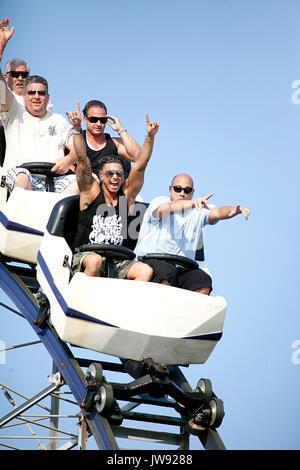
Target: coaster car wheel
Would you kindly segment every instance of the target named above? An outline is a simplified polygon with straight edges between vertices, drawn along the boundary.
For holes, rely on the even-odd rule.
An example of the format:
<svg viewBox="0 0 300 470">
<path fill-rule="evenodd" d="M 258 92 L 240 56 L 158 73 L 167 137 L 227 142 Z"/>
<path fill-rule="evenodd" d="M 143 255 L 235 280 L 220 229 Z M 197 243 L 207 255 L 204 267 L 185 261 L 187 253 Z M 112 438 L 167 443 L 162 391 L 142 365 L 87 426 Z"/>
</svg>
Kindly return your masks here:
<svg viewBox="0 0 300 470">
<path fill-rule="evenodd" d="M 89 367 L 86 374 L 87 386 L 89 390 L 96 389 L 101 383 L 102 385 L 103 377 L 103 370 L 101 364 L 96 363 L 92 363 Z"/>
<path fill-rule="evenodd" d="M 114 399 L 113 394 L 113 389 L 110 383 L 105 383 L 100 386 L 98 393 L 96 394 L 94 399 L 96 408 L 99 414 L 103 415 L 103 416 L 107 415 L 110 411 L 112 407 Z"/>
<path fill-rule="evenodd" d="M 213 398 L 209 403 L 211 411 L 211 415 L 210 426 L 214 428 L 216 428 L 220 426 L 222 422 L 224 415 L 225 415 L 223 402 L 222 400 L 217 398 Z"/>
<path fill-rule="evenodd" d="M 198 263 L 196 261 L 189 258 L 183 256 L 167 254 L 163 253 L 149 253 L 138 258 L 142 261 L 145 260 L 154 259 L 166 261 L 182 266 L 182 267 L 190 270 L 193 269 L 198 269 L 199 267 Z"/>
<path fill-rule="evenodd" d="M 212 384 L 210 380 L 210 379 L 205 378 L 201 378 L 198 382 L 196 387 L 196 391 L 201 391 L 207 398 L 211 398 L 212 396 L 213 391 L 212 388 Z"/>
</svg>

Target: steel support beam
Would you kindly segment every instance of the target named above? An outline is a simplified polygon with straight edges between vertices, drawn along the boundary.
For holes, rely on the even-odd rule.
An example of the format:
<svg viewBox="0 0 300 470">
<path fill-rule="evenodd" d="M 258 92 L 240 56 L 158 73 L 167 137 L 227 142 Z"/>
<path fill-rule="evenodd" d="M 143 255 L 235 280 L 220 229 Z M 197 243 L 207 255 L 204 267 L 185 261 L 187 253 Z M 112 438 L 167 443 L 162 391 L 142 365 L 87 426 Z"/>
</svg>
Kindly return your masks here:
<svg viewBox="0 0 300 470">
<path fill-rule="evenodd" d="M 219 435 L 215 429 L 209 428 L 198 435 L 199 439 L 201 442 L 205 450 L 226 450 L 226 448 Z"/>
<path fill-rule="evenodd" d="M 29 323 L 51 356 L 57 368 L 63 377 L 70 389 L 79 406 L 86 392 L 85 379 L 81 370 L 66 344 L 61 341 L 49 325 L 42 329 L 33 323 L 38 314 L 38 307 L 32 294 L 20 280 L 17 276 L 9 272 L 7 268 L 0 262 L 0 288 L 5 292 Z M 118 449 L 115 439 L 110 428 L 105 419 L 101 418 L 95 410 L 91 413 L 83 412 L 85 418 L 99 448 L 103 450 L 114 450 Z"/>
<path fill-rule="evenodd" d="M 21 405 L 17 407 L 12 411 L 5 416 L 1 418 L 0 419 L 0 427 L 4 426 L 5 425 L 9 422 L 14 419 L 18 416 L 23 413 L 31 407 L 33 406 L 46 397 L 58 388 L 58 386 L 54 384 L 53 384 L 48 387 L 31 398 Z"/>
</svg>

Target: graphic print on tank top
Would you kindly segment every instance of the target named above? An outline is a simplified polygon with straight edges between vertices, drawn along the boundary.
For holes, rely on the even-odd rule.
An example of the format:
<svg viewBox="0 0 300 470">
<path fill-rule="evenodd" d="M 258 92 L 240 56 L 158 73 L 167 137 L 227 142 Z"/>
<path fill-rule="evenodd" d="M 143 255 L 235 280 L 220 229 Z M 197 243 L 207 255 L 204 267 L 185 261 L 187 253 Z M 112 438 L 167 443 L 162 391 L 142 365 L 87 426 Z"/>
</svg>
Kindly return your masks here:
<svg viewBox="0 0 300 470">
<path fill-rule="evenodd" d="M 92 218 L 91 226 L 91 230 L 89 234 L 89 243 L 94 244 L 107 244 L 122 245 L 124 241 L 125 231 L 126 220 L 127 214 L 127 200 L 122 190 L 118 193 L 118 201 L 116 206 L 110 206 L 106 203 L 102 192 L 99 196 L 97 208 Z"/>
<path fill-rule="evenodd" d="M 92 244 L 107 244 L 122 245 L 123 241 L 122 230 L 122 218 L 116 214 L 108 216 L 98 215 L 94 215 L 92 225 L 92 230 L 89 236 L 89 242 Z"/>
<path fill-rule="evenodd" d="M 128 215 L 128 210 L 127 199 L 121 188 L 118 193 L 117 206 L 107 205 L 102 190 L 93 202 L 85 209 L 79 212 L 78 223 L 78 228 L 73 245 L 74 252 L 79 247 L 86 244 L 110 244 L 126 246 L 132 241 L 128 236 L 127 229 L 128 221 L 132 220 Z"/>
</svg>

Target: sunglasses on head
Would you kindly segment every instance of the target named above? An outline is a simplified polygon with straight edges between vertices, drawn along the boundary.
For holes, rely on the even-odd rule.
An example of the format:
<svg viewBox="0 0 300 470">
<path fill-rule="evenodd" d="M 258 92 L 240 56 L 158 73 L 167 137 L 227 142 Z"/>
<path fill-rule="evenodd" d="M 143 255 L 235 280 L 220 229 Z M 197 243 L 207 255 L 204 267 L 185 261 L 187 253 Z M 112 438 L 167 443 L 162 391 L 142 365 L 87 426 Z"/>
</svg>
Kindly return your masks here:
<svg viewBox="0 0 300 470">
<path fill-rule="evenodd" d="M 107 118 L 105 117 L 98 117 L 94 116 L 91 116 L 87 117 L 87 120 L 91 123 L 97 123 L 100 119 L 100 123 L 102 124 L 106 124 L 107 122 Z"/>
<path fill-rule="evenodd" d="M 176 186 L 172 186 L 174 190 L 176 193 L 180 193 L 183 190 L 185 194 L 190 194 L 193 190 L 193 188 L 191 187 L 182 187 L 178 185 L 174 185 Z"/>
<path fill-rule="evenodd" d="M 24 79 L 28 77 L 29 76 L 29 72 L 25 71 L 11 71 L 7 72 L 10 73 L 13 78 L 18 78 L 20 76 Z"/>
<path fill-rule="evenodd" d="M 113 176 L 115 174 L 120 177 L 123 176 L 124 172 L 123 170 L 106 170 L 105 172 L 106 176 Z"/>
<path fill-rule="evenodd" d="M 32 96 L 36 94 L 36 93 L 40 96 L 46 96 L 47 93 L 46 90 L 28 90 L 27 93 L 30 96 Z"/>
</svg>

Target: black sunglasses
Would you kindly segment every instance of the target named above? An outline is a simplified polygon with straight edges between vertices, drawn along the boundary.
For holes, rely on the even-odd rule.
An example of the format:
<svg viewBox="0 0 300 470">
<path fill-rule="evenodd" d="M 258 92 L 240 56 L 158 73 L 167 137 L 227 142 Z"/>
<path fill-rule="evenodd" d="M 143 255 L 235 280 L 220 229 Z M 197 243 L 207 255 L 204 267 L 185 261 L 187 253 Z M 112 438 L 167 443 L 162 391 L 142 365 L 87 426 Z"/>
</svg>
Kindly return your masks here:
<svg viewBox="0 0 300 470">
<path fill-rule="evenodd" d="M 115 174 L 118 176 L 123 176 L 124 172 L 123 170 L 108 170 L 106 171 L 105 172 L 106 176 L 113 176 Z"/>
<path fill-rule="evenodd" d="M 90 116 L 86 118 L 88 119 L 87 120 L 91 123 L 97 123 L 100 119 L 100 123 L 105 124 L 107 123 L 107 118 L 105 117 L 98 117 L 94 116 Z"/>
<path fill-rule="evenodd" d="M 36 94 L 36 93 L 40 96 L 46 96 L 47 93 L 46 90 L 28 90 L 26 93 L 30 96 L 32 96 Z"/>
<path fill-rule="evenodd" d="M 191 187 L 182 187 L 178 185 L 174 186 L 172 186 L 174 190 L 176 193 L 180 193 L 183 190 L 185 194 L 190 194 L 193 190 L 193 188 Z"/>
<path fill-rule="evenodd" d="M 20 76 L 24 79 L 28 77 L 29 76 L 29 72 L 25 71 L 11 71 L 7 72 L 10 73 L 13 78 L 18 78 Z"/>
</svg>

